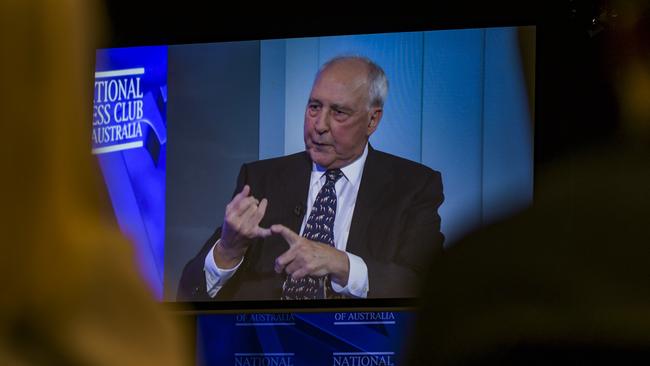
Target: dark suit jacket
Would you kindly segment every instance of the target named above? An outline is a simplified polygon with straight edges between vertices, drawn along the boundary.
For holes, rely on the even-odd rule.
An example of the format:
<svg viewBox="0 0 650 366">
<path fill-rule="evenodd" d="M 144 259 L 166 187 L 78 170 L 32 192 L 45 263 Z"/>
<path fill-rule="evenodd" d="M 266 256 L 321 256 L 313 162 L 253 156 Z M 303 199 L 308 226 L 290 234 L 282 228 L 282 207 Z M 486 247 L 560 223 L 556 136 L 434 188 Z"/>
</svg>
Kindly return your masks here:
<svg viewBox="0 0 650 366">
<path fill-rule="evenodd" d="M 417 163 L 369 148 L 352 220 L 346 250 L 362 258 L 368 267 L 369 287 L 368 297 L 394 298 L 415 296 L 417 286 L 426 266 L 424 261 L 441 249 L 444 238 L 440 230 L 440 218 L 437 211 L 443 200 L 442 185 L 440 173 Z M 239 192 L 248 183 L 255 198 L 268 198 L 269 205 L 260 226 L 265 227 L 280 223 L 299 233 L 306 205 L 312 164 L 307 152 L 242 165 L 235 192 Z M 288 245 L 280 235 L 258 240 L 249 247 L 242 264 L 235 274 L 219 292 L 214 300 L 278 300 L 281 296 L 284 275 L 274 273 L 274 260 L 288 249 Z M 182 301 L 194 301 L 213 300 L 207 294 L 203 268 L 206 255 L 220 236 L 221 227 L 205 243 L 200 253 L 185 266 L 179 286 L 177 298 Z"/>
</svg>

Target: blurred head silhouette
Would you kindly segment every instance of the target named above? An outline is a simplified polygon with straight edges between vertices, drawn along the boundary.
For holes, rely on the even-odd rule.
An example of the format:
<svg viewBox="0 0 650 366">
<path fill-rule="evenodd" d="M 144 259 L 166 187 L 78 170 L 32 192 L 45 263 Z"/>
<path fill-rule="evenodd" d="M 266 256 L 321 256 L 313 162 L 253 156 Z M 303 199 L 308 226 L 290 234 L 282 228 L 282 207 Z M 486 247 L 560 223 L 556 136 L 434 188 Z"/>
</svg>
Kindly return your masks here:
<svg viewBox="0 0 650 366">
<path fill-rule="evenodd" d="M 422 302 L 410 360 L 412 364 L 459 365 L 609 365 L 648 364 L 650 360 L 650 293 L 647 282 L 650 272 L 647 262 L 650 237 L 647 227 L 650 210 L 650 51 L 649 2 L 621 0 L 602 3 L 604 22 L 610 19 L 597 50 L 601 58 L 593 61 L 605 66 L 597 76 L 599 82 L 609 83 L 615 88 L 619 117 L 612 123 L 617 129 L 597 144 L 587 144 L 536 172 L 534 205 L 526 211 L 474 233 L 453 245 L 431 264 L 431 273 L 423 287 Z"/>
<path fill-rule="evenodd" d="M 638 0 L 612 0 L 608 6 L 615 15 L 615 21 L 608 35 L 606 54 L 612 59 L 611 63 L 615 66 L 611 73 L 620 105 L 620 119 L 625 137 L 640 141 L 645 144 L 650 144 L 650 2 Z"/>
<path fill-rule="evenodd" d="M 184 358 L 184 347 L 176 326 L 154 302 L 137 273 L 130 247 L 110 218 L 111 212 L 95 161 L 90 153 L 94 48 L 101 34 L 103 20 L 98 2 L 85 0 L 43 1 L 10 1 L 0 2 L 0 48 L 4 51 L 0 63 L 0 101 L 2 136 L 0 147 L 0 165 L 3 170 L 0 188 L 2 206 L 0 250 L 0 276 L 3 280 L 3 294 L 0 298 L 0 364 L 180 364 Z"/>
</svg>

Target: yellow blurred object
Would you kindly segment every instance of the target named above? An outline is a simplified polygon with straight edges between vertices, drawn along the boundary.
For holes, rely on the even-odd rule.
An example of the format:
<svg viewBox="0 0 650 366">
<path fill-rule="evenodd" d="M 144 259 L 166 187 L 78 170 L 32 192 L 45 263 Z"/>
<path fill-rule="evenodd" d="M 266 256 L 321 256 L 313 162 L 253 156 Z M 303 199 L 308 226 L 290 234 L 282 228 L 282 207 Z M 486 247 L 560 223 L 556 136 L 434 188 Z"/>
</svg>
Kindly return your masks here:
<svg viewBox="0 0 650 366">
<path fill-rule="evenodd" d="M 0 59 L 0 101 L 2 141 L 0 145 L 0 166 L 3 170 L 0 188 L 2 198 L 0 274 L 4 281 L 0 305 L 0 364 L 178 365 L 188 363 L 187 340 L 179 327 L 152 297 L 137 273 L 132 248 L 120 233 L 114 221 L 96 162 L 90 153 L 94 48 L 103 27 L 98 4 L 88 0 L 36 1 L 7 0 L 0 3 L 0 43 L 3 55 Z"/>
</svg>

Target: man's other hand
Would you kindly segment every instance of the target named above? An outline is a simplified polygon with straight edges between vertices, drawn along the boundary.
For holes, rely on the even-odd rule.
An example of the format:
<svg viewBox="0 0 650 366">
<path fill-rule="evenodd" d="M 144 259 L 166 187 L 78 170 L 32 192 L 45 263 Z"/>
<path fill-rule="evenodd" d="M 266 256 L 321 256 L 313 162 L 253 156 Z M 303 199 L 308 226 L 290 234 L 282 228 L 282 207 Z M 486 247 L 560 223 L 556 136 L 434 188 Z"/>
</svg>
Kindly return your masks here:
<svg viewBox="0 0 650 366">
<path fill-rule="evenodd" d="M 282 235 L 289 245 L 289 249 L 275 260 L 275 272 L 280 273 L 285 272 L 293 278 L 298 279 L 308 276 L 321 277 L 319 276 L 331 275 L 331 279 L 339 285 L 343 287 L 347 285 L 349 274 L 349 260 L 347 254 L 327 244 L 312 241 L 295 233 L 290 229 L 282 225 L 274 225 L 270 228 L 272 233 Z"/>
<path fill-rule="evenodd" d="M 260 201 L 254 197 L 250 195 L 250 187 L 246 184 L 240 193 L 238 193 L 226 207 L 222 231 L 221 238 L 215 248 L 214 253 L 215 262 L 219 268 L 232 268 L 238 264 L 252 240 L 259 238 L 265 238 L 272 234 L 270 229 L 266 228 L 262 228 L 258 225 L 264 216 L 268 203 L 265 198 Z"/>
</svg>

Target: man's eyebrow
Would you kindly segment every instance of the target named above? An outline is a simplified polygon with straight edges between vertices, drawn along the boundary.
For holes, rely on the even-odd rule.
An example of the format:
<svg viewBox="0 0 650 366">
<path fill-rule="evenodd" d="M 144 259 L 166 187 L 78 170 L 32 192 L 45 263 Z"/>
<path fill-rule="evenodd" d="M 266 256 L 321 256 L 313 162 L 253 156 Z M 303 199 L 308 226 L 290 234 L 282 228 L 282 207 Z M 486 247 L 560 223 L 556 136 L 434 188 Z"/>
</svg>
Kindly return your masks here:
<svg viewBox="0 0 650 366">
<path fill-rule="evenodd" d="M 355 109 L 346 106 L 344 105 L 334 103 L 334 104 L 329 105 L 330 109 L 347 113 L 353 113 Z M 315 98 L 310 98 L 308 101 L 308 105 L 317 104 L 322 107 L 324 104 L 323 102 Z"/>
</svg>

